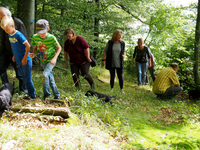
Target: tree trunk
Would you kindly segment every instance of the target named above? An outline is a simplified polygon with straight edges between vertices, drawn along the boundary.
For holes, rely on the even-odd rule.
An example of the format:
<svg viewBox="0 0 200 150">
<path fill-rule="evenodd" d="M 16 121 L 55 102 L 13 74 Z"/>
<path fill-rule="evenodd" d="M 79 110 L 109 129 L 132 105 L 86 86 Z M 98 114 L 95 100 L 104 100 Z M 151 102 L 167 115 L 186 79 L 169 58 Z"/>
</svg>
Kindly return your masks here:
<svg viewBox="0 0 200 150">
<path fill-rule="evenodd" d="M 194 80 L 196 85 L 196 89 L 199 90 L 200 90 L 200 86 L 199 71 L 199 52 L 200 44 L 199 46 L 200 42 L 200 2 L 199 4 L 200 0 L 198 0 L 198 4 L 197 15 L 196 27 L 195 36 L 195 41 L 194 56 L 194 66 L 193 70 L 194 76 Z"/>
<path fill-rule="evenodd" d="M 35 0 L 18 0 L 17 7 L 17 17 L 21 19 L 25 26 L 28 34 L 28 41 L 30 42 L 32 37 L 34 33 L 35 16 Z"/>
<path fill-rule="evenodd" d="M 94 34 L 95 38 L 94 42 L 97 43 L 98 43 L 99 39 L 99 17 L 95 17 L 94 24 Z M 100 0 L 95 0 L 96 6 L 97 4 L 97 8 L 96 11 L 98 15 L 100 12 Z M 95 59 L 96 58 L 96 54 L 98 50 L 98 47 L 94 47 L 93 51 L 93 55 Z"/>
<path fill-rule="evenodd" d="M 15 112 L 23 112 L 36 113 L 40 113 L 45 115 L 60 116 L 64 118 L 69 118 L 71 113 L 69 108 L 65 107 L 52 108 L 50 107 L 41 107 L 43 108 L 37 107 L 10 107 L 10 111 L 11 110 Z"/>
</svg>

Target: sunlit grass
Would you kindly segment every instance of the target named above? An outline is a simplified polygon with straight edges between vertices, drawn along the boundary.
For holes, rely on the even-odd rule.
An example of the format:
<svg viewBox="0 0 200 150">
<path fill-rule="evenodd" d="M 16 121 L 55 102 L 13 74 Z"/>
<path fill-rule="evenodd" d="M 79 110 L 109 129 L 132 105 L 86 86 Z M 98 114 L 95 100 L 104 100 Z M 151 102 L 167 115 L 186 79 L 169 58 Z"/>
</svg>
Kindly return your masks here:
<svg viewBox="0 0 200 150">
<path fill-rule="evenodd" d="M 177 97 L 167 101 L 159 101 L 152 92 L 151 80 L 147 86 L 137 86 L 137 82 L 136 77 L 124 71 L 124 88 L 125 94 L 122 94 L 119 85 L 117 76 L 116 75 L 114 90 L 111 91 L 109 83 L 109 72 L 105 69 L 101 67 L 94 67 L 96 68 L 91 68 L 90 73 L 95 81 L 96 87 L 95 91 L 115 96 L 112 100 L 115 105 L 112 106 L 103 102 L 95 97 L 87 97 L 84 95 L 90 88 L 89 84 L 82 77 L 80 78 L 81 84 L 80 90 L 75 88 L 69 69 L 65 72 L 55 68 L 53 70 L 57 86 L 63 99 L 70 101 L 71 105 L 70 109 L 73 114 L 66 124 L 62 123 L 58 125 L 51 124 L 34 119 L 30 117 L 26 117 L 19 114 L 12 114 L 11 119 L 5 115 L 1 118 L 0 134 L 0 149 L 10 144 L 16 149 L 100 149 L 170 149 L 199 149 L 200 145 L 200 122 L 199 107 L 200 103 L 193 103 L 181 97 Z M 42 82 L 40 78 L 41 72 L 39 69 L 33 71 L 33 80 L 36 90 L 36 94 L 41 97 L 43 96 L 42 87 Z M 21 95 L 15 93 L 13 100 L 15 102 L 21 98 Z M 9 79 L 12 80 L 14 75 L 13 71 L 9 69 Z M 43 103 L 39 98 L 37 102 L 39 104 Z M 17 83 L 14 87 L 18 87 Z M 35 105 L 30 103 L 29 105 Z"/>
</svg>

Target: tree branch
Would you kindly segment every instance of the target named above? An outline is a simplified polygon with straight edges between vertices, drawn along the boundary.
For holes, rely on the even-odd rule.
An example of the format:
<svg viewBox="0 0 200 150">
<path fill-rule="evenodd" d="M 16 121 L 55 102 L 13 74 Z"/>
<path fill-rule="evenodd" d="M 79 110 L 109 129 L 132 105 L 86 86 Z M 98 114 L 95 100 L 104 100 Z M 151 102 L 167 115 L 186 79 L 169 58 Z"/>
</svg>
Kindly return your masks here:
<svg viewBox="0 0 200 150">
<path fill-rule="evenodd" d="M 117 4 L 120 6 L 117 6 L 114 2 L 114 6 L 120 9 L 120 8 L 129 14 L 136 19 L 143 23 L 145 22 L 143 21 L 138 17 L 130 12 L 131 11 L 127 9 L 124 5 L 120 4 Z"/>
</svg>

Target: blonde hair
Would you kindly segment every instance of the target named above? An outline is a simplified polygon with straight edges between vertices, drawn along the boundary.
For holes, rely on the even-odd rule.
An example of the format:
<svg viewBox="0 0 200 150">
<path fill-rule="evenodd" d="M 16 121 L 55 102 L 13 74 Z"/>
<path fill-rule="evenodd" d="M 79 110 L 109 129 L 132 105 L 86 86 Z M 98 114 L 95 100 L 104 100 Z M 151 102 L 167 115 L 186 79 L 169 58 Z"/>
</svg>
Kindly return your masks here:
<svg viewBox="0 0 200 150">
<path fill-rule="evenodd" d="M 12 17 L 8 16 L 4 16 L 1 21 L 1 28 L 3 28 L 8 27 L 14 25 L 14 21 L 13 21 Z"/>
<path fill-rule="evenodd" d="M 117 40 L 117 37 L 120 32 L 122 35 L 123 31 L 119 29 L 117 29 L 113 32 L 111 41 L 114 42 Z"/>
</svg>

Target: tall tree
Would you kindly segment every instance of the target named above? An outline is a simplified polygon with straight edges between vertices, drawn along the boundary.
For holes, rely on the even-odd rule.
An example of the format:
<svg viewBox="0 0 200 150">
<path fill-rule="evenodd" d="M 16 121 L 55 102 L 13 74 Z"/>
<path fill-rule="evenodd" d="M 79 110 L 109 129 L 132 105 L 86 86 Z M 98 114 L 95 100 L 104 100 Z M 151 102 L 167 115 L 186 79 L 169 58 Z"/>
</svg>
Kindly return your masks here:
<svg viewBox="0 0 200 150">
<path fill-rule="evenodd" d="M 194 78 L 196 86 L 196 89 L 199 90 L 200 90 L 200 85 L 199 70 L 199 58 L 200 42 L 200 0 L 198 0 L 198 4 L 197 15 L 196 25 L 195 38 L 195 42 L 194 57 L 194 68 L 193 70 L 194 74 Z"/>
<path fill-rule="evenodd" d="M 28 35 L 28 40 L 30 43 L 31 38 L 34 33 L 35 16 L 35 0 L 18 0 L 17 3 L 17 17 L 21 19 L 25 25 Z"/>
</svg>

